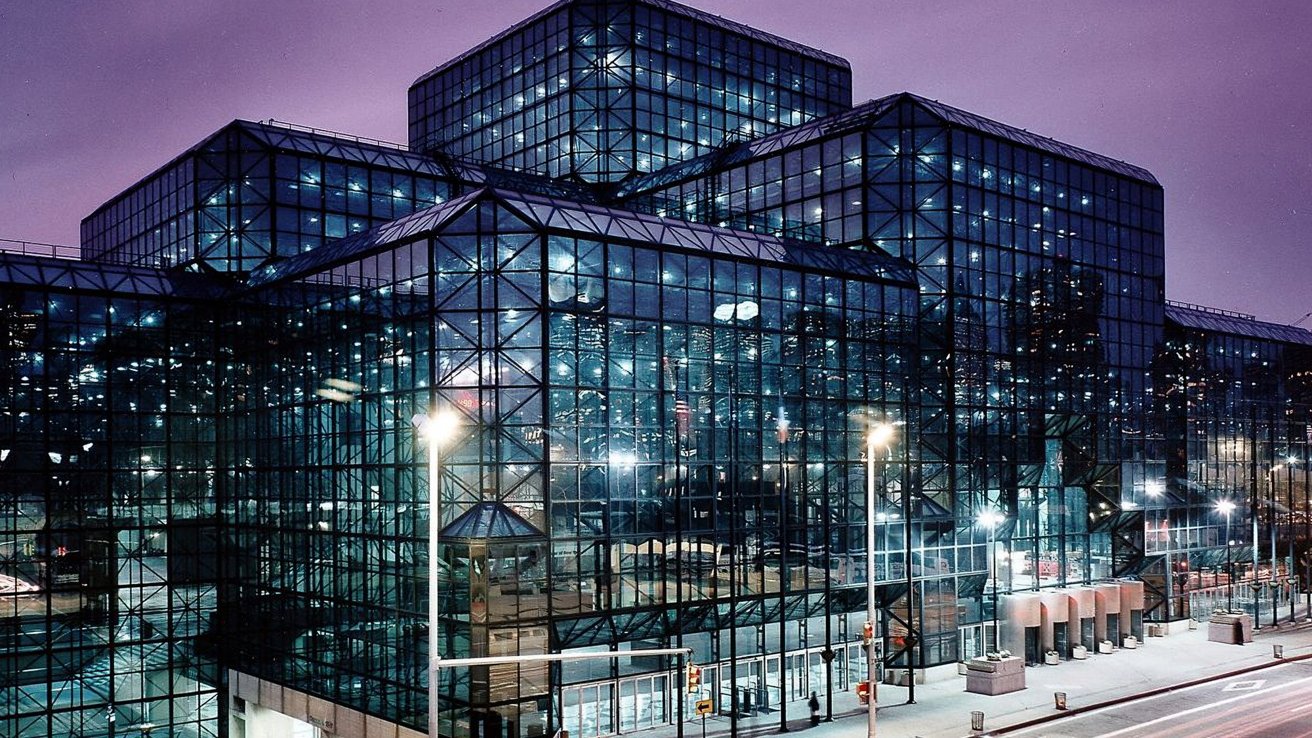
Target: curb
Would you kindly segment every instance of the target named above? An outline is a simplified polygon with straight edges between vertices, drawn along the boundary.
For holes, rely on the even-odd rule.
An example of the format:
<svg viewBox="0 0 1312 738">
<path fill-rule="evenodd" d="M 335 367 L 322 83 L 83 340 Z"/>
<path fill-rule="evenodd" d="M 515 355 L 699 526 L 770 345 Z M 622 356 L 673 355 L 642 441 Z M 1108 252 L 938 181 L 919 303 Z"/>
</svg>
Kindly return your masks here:
<svg viewBox="0 0 1312 738">
<path fill-rule="evenodd" d="M 1185 689 L 1218 680 L 1241 675 L 1284 664 L 1312 660 L 1312 653 L 1293 656 L 1289 656 L 1262 663 L 1194 679 L 1133 694 L 1110 699 L 1001 727 L 993 730 L 967 733 L 963 738 L 981 738 L 1003 735 L 1057 720 L 1178 690 Z"/>
</svg>

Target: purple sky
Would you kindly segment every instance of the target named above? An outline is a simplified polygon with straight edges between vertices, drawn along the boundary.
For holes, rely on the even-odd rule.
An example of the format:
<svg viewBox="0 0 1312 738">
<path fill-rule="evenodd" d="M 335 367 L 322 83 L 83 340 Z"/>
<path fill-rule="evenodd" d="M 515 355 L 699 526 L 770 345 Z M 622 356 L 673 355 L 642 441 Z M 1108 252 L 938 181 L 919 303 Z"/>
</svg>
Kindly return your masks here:
<svg viewBox="0 0 1312 738">
<path fill-rule="evenodd" d="M 904 89 L 1146 167 L 1155 173 L 1166 189 L 1169 298 L 1254 313 L 1268 320 L 1293 322 L 1312 309 L 1312 254 L 1308 253 L 1312 186 L 1312 43 L 1312 2 L 1278 2 L 1025 2 L 824 0 L 694 0 L 700 8 L 843 55 L 853 63 L 857 101 Z M 395 141 L 405 141 L 405 90 L 418 75 L 548 4 L 551 0 L 427 1 L 217 0 L 213 2 L 44 0 L 0 4 L 0 237 L 76 245 L 79 220 L 104 201 L 233 118 L 278 119 Z"/>
</svg>

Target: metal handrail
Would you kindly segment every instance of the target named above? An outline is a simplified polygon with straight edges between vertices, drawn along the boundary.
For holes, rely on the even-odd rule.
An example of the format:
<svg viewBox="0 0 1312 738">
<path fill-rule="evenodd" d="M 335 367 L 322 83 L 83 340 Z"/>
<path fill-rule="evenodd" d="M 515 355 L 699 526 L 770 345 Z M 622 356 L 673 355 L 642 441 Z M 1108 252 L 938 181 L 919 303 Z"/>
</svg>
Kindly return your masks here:
<svg viewBox="0 0 1312 738">
<path fill-rule="evenodd" d="M 0 252 L 13 253 L 51 258 L 79 260 L 81 254 L 80 247 L 0 238 Z"/>
<path fill-rule="evenodd" d="M 290 130 L 304 132 L 316 135 L 324 135 L 363 144 L 394 149 L 406 152 L 413 152 L 408 145 L 395 142 L 350 134 L 332 130 L 313 127 L 270 118 L 259 122 L 260 124 L 284 128 Z"/>
<path fill-rule="evenodd" d="M 1184 308 L 1196 311 L 1248 320 L 1256 320 L 1256 315 L 1233 311 L 1202 305 L 1178 301 L 1166 300 L 1168 306 Z"/>
</svg>

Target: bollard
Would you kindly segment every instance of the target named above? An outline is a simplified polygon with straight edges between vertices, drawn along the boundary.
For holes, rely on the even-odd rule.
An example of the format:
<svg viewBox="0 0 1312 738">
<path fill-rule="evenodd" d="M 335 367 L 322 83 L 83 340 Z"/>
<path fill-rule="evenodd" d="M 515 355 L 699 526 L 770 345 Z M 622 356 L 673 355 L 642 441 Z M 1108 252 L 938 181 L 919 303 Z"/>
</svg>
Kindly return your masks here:
<svg viewBox="0 0 1312 738">
<path fill-rule="evenodd" d="M 1283 659 L 1283 644 L 1273 644 L 1273 657 L 1277 659 Z"/>
<path fill-rule="evenodd" d="M 1060 710 L 1067 710 L 1067 694 L 1064 692 L 1054 692 L 1055 709 Z"/>
<path fill-rule="evenodd" d="M 984 728 L 984 712 L 980 711 L 971 711 L 971 727 L 972 731 L 982 731 Z"/>
</svg>

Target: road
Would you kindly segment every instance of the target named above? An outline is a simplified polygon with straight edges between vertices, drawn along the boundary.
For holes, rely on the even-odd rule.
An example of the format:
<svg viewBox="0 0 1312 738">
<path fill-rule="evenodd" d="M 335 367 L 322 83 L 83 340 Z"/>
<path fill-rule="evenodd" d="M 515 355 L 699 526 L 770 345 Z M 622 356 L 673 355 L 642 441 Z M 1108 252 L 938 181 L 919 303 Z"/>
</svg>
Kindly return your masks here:
<svg viewBox="0 0 1312 738">
<path fill-rule="evenodd" d="M 1027 738 L 1295 738 L 1312 735 L 1312 662 L 1295 662 L 1104 708 L 1007 734 Z"/>
</svg>

